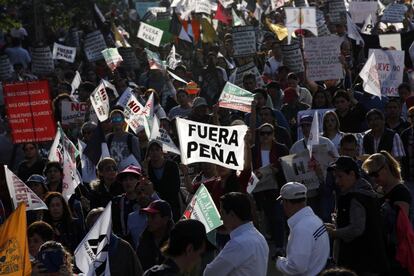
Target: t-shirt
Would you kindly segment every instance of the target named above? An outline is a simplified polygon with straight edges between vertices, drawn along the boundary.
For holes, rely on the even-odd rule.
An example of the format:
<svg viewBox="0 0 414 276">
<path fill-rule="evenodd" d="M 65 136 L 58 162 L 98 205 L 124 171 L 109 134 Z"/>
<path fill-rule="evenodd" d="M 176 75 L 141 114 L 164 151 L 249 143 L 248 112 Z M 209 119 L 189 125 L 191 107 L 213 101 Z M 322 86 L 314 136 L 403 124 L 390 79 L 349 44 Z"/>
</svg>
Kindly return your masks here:
<svg viewBox="0 0 414 276">
<path fill-rule="evenodd" d="M 403 184 L 398 184 L 388 193 L 384 196 L 384 199 L 388 201 L 389 201 L 390 205 L 393 206 L 395 202 L 401 201 L 406 203 L 411 204 L 411 196 L 409 191 L 407 187 Z"/>
<path fill-rule="evenodd" d="M 132 147 L 132 151 L 129 150 L 128 145 L 128 135 L 132 135 L 133 134 L 129 134 L 125 133 L 125 135 L 119 136 L 110 134 L 106 137 L 108 142 L 109 135 L 112 135 L 112 140 L 109 146 L 109 143 L 108 145 L 111 157 L 119 164 L 125 159 L 129 157 L 131 153 L 132 153 L 137 161 L 141 161 L 141 156 L 140 152 L 139 141 L 137 137 L 133 135 L 132 137 L 131 145 Z"/>
</svg>

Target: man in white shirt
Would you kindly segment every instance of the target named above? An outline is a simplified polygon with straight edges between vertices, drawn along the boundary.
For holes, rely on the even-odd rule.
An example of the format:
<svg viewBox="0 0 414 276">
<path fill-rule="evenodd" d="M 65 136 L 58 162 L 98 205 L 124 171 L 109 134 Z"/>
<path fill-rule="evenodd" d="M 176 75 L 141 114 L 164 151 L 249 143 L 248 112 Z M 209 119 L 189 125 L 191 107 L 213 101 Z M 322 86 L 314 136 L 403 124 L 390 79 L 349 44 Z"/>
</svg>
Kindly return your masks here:
<svg viewBox="0 0 414 276">
<path fill-rule="evenodd" d="M 220 253 L 211 263 L 207 265 L 204 271 L 204 276 L 224 276 L 228 275 L 237 276 L 266 276 L 269 256 L 269 249 L 266 240 L 258 230 L 254 226 L 252 222 L 252 216 L 249 197 L 245 194 L 235 192 L 231 192 L 221 197 L 220 202 L 220 212 L 223 223 L 227 230 L 230 231 L 230 239 Z"/>
<path fill-rule="evenodd" d="M 307 189 L 303 184 L 295 182 L 290 182 L 281 187 L 279 199 L 281 198 L 285 214 L 288 218 L 287 222 L 290 230 L 287 247 L 287 257 L 278 257 L 276 263 L 276 268 L 281 271 L 284 275 L 296 275 L 311 276 L 318 275 L 324 269 L 330 253 L 329 238 L 325 225 L 319 217 L 315 215 L 312 209 L 306 205 L 306 197 Z"/>
</svg>

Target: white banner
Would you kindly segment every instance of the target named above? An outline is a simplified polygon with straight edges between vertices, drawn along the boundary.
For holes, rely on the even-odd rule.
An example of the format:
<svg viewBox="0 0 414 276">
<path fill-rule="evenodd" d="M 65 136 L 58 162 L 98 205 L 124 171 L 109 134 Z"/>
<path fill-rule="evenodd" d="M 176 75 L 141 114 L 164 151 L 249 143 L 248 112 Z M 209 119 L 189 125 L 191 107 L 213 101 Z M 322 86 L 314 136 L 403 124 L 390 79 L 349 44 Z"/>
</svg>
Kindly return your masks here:
<svg viewBox="0 0 414 276">
<path fill-rule="evenodd" d="M 241 26 L 232 28 L 233 42 L 234 56 L 236 57 L 253 55 L 256 54 L 256 33 L 254 27 L 255 26 Z"/>
<path fill-rule="evenodd" d="M 103 122 L 109 118 L 110 107 L 109 102 L 109 98 L 106 91 L 104 84 L 101 82 L 98 86 L 93 92 L 90 97 L 91 102 L 99 121 Z"/>
<path fill-rule="evenodd" d="M 349 3 L 349 10 L 351 14 L 352 20 L 355 23 L 364 23 L 365 20 L 370 14 L 375 23 L 376 21 L 376 12 L 378 8 L 378 2 L 374 1 L 353 1 Z"/>
<path fill-rule="evenodd" d="M 208 15 L 212 14 L 211 13 L 212 7 L 210 0 L 195 0 L 195 13 L 204 13 Z"/>
<path fill-rule="evenodd" d="M 31 48 L 31 52 L 32 62 L 31 60 L 32 68 L 32 73 L 35 74 L 48 74 L 54 72 L 54 63 L 53 59 L 52 54 L 49 47 L 47 46 L 45 47 Z"/>
<path fill-rule="evenodd" d="M 251 104 L 254 99 L 254 94 L 235 85 L 229 82 L 227 82 L 223 89 L 218 102 L 220 107 L 236 110 L 244 112 L 251 112 Z"/>
<path fill-rule="evenodd" d="M 396 34 L 379 34 L 379 42 L 381 47 L 384 48 L 389 48 L 393 47 L 396 50 L 402 51 L 401 44 L 401 34 L 399 33 Z"/>
<path fill-rule="evenodd" d="M 155 46 L 159 47 L 163 34 L 163 30 L 160 29 L 147 24 L 143 22 L 141 22 L 137 37 Z"/>
<path fill-rule="evenodd" d="M 176 121 L 178 134 L 180 143 L 181 161 L 185 165 L 198 162 L 204 162 L 216 164 L 225 167 L 236 170 L 243 170 L 244 166 L 244 137 L 247 130 L 247 126 L 235 126 L 225 127 L 208 124 L 200 123 L 188 120 L 177 118 Z"/>
<path fill-rule="evenodd" d="M 26 206 L 26 211 L 33 210 L 46 210 L 48 209 L 45 203 L 20 179 L 11 171 L 4 164 L 5 175 L 8 188 L 10 196 L 13 201 L 14 208 L 18 207 L 19 203 L 24 202 Z"/>
<path fill-rule="evenodd" d="M 359 74 L 363 81 L 363 85 L 364 91 L 368 93 L 376 96 L 381 97 L 381 86 L 378 72 L 376 64 L 375 55 L 376 54 L 372 53 Z"/>
<path fill-rule="evenodd" d="M 56 43 L 54 43 L 53 52 L 53 59 L 59 59 L 72 63 L 75 61 L 76 53 L 76 47 L 72 47 L 66 46 Z"/>
</svg>

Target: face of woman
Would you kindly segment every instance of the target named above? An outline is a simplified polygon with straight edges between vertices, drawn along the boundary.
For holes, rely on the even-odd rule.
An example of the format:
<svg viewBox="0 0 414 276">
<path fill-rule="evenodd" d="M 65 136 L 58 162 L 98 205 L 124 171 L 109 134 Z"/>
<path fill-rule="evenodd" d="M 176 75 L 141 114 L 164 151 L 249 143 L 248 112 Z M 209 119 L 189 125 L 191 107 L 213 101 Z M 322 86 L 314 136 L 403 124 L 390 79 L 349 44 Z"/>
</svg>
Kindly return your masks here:
<svg viewBox="0 0 414 276">
<path fill-rule="evenodd" d="M 37 256 L 40 247 L 45 241 L 36 233 L 32 236 L 28 238 L 29 252 L 31 256 Z"/>
<path fill-rule="evenodd" d="M 112 183 L 115 182 L 117 174 L 117 168 L 115 164 L 113 163 L 108 163 L 103 166 L 102 170 L 99 171 L 99 176 L 102 177 L 103 181 L 108 184 L 108 183 Z"/>
<path fill-rule="evenodd" d="M 269 127 L 264 127 L 259 130 L 260 140 L 263 143 L 268 143 L 272 141 L 274 137 L 274 135 L 273 130 Z"/>
<path fill-rule="evenodd" d="M 50 167 L 46 173 L 46 175 L 48 182 L 55 183 L 61 181 L 62 177 L 62 175 L 59 169 L 54 167 Z"/>
<path fill-rule="evenodd" d="M 325 128 L 328 130 L 336 130 L 337 126 L 337 123 L 335 117 L 332 115 L 328 114 L 324 119 Z"/>
<path fill-rule="evenodd" d="M 49 206 L 48 206 L 51 217 L 56 220 L 61 219 L 63 215 L 63 204 L 60 198 L 56 197 L 50 201 L 50 202 Z"/>
<path fill-rule="evenodd" d="M 268 123 L 272 124 L 273 122 L 273 120 L 272 111 L 265 109 L 267 110 L 263 110 L 260 112 L 261 120 L 262 118 L 262 123 Z"/>
<path fill-rule="evenodd" d="M 26 144 L 23 149 L 25 157 L 25 158 L 30 160 L 31 159 L 35 158 L 37 156 L 37 152 L 36 147 L 32 144 Z"/>
</svg>

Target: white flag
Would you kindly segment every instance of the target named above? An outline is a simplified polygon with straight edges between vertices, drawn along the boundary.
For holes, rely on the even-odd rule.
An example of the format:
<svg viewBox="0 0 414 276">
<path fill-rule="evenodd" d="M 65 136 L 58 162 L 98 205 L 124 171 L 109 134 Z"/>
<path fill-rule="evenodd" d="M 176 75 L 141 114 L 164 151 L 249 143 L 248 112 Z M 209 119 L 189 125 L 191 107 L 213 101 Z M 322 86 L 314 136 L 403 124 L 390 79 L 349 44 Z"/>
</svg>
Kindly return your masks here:
<svg viewBox="0 0 414 276">
<path fill-rule="evenodd" d="M 363 80 L 363 85 L 364 91 L 373 95 L 377 96 L 381 98 L 381 82 L 380 82 L 378 70 L 376 69 L 377 61 L 376 63 L 375 53 L 373 52 L 370 56 L 367 62 L 366 62 L 359 75 Z"/>
<path fill-rule="evenodd" d="M 316 110 L 313 117 L 310 133 L 307 142 L 307 148 L 311 158 L 312 156 L 312 147 L 319 144 L 319 126 L 318 113 Z"/>
<path fill-rule="evenodd" d="M 175 70 L 178 65 L 181 61 L 181 56 L 178 54 L 176 52 L 175 46 L 173 45 L 169 54 L 167 57 L 167 64 L 170 69 Z"/>
<path fill-rule="evenodd" d="M 46 205 L 26 184 L 4 165 L 6 180 L 10 196 L 13 201 L 14 208 L 18 208 L 17 207 L 19 203 L 24 202 L 26 206 L 26 211 L 33 210 L 39 210 L 48 209 Z"/>
<path fill-rule="evenodd" d="M 154 114 L 154 96 L 152 92 L 151 94 L 147 101 L 141 114 L 144 116 L 144 125 L 146 134 L 149 140 L 151 133 L 152 125 Z"/>
<path fill-rule="evenodd" d="M 371 14 L 370 13 L 364 22 L 364 24 L 361 30 L 362 33 L 366 34 L 371 35 L 371 31 L 374 25 Z"/>
<path fill-rule="evenodd" d="M 106 276 L 110 274 L 108 251 L 112 231 L 111 210 L 111 202 L 109 202 L 104 211 L 97 220 L 86 236 L 78 246 L 75 251 L 75 255 L 76 265 L 85 275 L 90 276 L 94 275 L 99 276 L 104 275 Z"/>
<path fill-rule="evenodd" d="M 138 134 L 144 127 L 145 122 L 144 124 L 145 117 L 142 116 L 142 111 L 144 108 L 141 104 L 136 98 L 135 95 L 131 94 L 124 108 L 124 111 L 125 121 L 135 134 Z"/>
<path fill-rule="evenodd" d="M 157 117 L 158 116 L 154 116 L 150 139 L 148 140 L 155 140 L 161 142 L 163 146 L 163 151 L 170 152 L 180 155 L 180 151 L 174 143 L 166 130 L 159 127 L 159 121 Z"/>
<path fill-rule="evenodd" d="M 247 193 L 251 194 L 256 187 L 259 182 L 259 179 L 258 178 L 252 170 L 251 175 L 251 176 L 248 182 L 247 188 L 246 189 Z"/>
<path fill-rule="evenodd" d="M 77 70 L 75 74 L 75 75 L 72 81 L 71 85 L 72 89 L 71 94 L 72 97 L 76 96 L 74 95 L 76 88 L 77 90 L 79 86 L 81 82 L 82 82 L 80 73 Z"/>
<path fill-rule="evenodd" d="M 110 108 L 109 99 L 104 84 L 101 82 L 98 86 L 93 92 L 90 97 L 91 102 L 96 114 L 98 118 L 101 122 L 106 121 L 109 117 Z"/>
<path fill-rule="evenodd" d="M 364 45 L 364 41 L 359 32 L 359 31 L 358 27 L 354 24 L 351 18 L 347 12 L 347 23 L 348 37 L 354 40 L 355 40 L 357 45 Z"/>
</svg>

